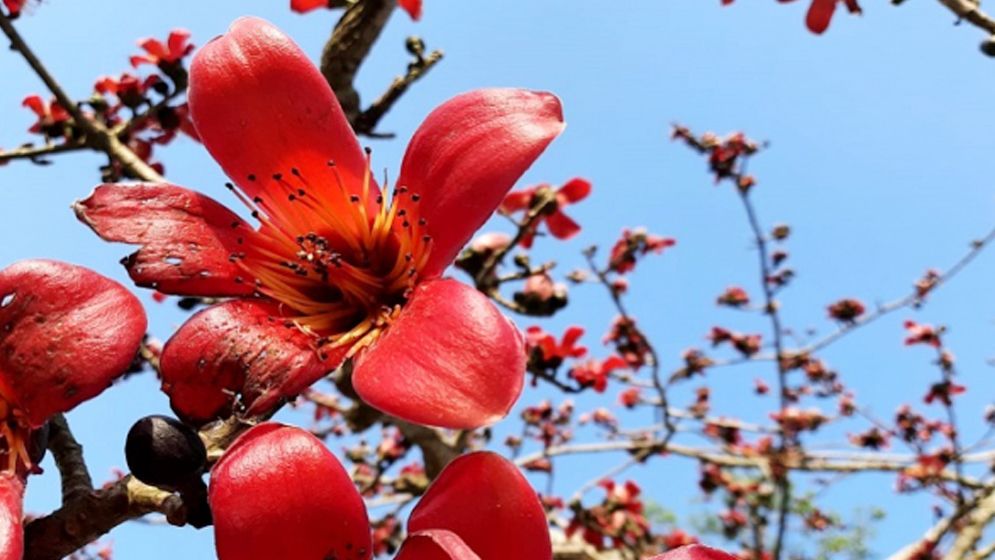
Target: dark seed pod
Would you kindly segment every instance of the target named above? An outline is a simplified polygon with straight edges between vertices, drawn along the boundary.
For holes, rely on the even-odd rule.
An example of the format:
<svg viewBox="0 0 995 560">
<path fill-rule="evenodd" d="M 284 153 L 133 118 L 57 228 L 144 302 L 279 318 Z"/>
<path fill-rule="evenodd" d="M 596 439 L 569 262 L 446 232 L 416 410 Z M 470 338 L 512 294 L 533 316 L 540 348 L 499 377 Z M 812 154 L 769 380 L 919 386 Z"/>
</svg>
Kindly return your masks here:
<svg viewBox="0 0 995 560">
<path fill-rule="evenodd" d="M 127 463 L 133 475 L 146 484 L 172 490 L 178 489 L 193 479 L 199 479 L 206 465 L 206 450 L 200 438 L 194 430 L 175 419 L 158 415 L 151 415 L 141 419 L 134 424 L 128 434 L 125 449 Z"/>
<path fill-rule="evenodd" d="M 989 37 L 981 43 L 980 47 L 982 52 L 986 55 L 991 57 L 995 57 L 995 35 Z"/>
<path fill-rule="evenodd" d="M 40 465 L 46 454 L 50 429 L 47 422 L 43 426 L 31 432 L 31 436 L 28 445 L 28 451 L 30 459 L 34 465 Z"/>
</svg>

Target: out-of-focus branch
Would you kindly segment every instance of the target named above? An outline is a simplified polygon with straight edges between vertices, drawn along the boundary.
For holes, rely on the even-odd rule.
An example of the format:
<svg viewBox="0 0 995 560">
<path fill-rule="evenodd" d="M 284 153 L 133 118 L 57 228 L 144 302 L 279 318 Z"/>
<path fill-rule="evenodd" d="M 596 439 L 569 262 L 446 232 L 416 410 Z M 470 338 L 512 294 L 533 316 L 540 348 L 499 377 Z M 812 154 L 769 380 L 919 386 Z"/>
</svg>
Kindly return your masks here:
<svg viewBox="0 0 995 560">
<path fill-rule="evenodd" d="M 928 557 L 921 552 L 932 550 L 943 538 L 950 531 L 969 513 L 981 503 L 991 500 L 995 487 L 989 486 L 979 490 L 972 499 L 956 508 L 952 514 L 944 517 L 924 533 L 921 539 L 903 548 L 890 556 L 886 560 L 909 560 L 920 557 Z"/>
<path fill-rule="evenodd" d="M 552 446 L 543 451 L 520 457 L 515 462 L 520 465 L 545 457 L 598 453 L 651 451 L 671 454 L 734 468 L 753 468 L 767 471 L 771 461 L 768 457 L 738 454 L 720 449 L 687 446 L 671 442 L 666 444 L 655 440 L 631 440 Z M 832 455 L 810 452 L 806 454 L 791 454 L 777 457 L 778 465 L 785 469 L 806 472 L 832 472 L 843 473 L 866 472 L 900 472 L 916 463 L 916 459 L 913 455 L 876 458 L 867 454 Z M 947 469 L 937 474 L 937 478 L 955 482 L 972 489 L 987 489 L 986 484 L 968 476 L 958 477 L 957 472 Z"/>
<path fill-rule="evenodd" d="M 78 151 L 88 149 L 88 147 L 85 143 L 76 141 L 67 141 L 60 144 L 51 144 L 40 146 L 26 145 L 12 150 L 4 151 L 0 150 L 0 164 L 19 159 L 28 159 L 38 163 L 46 163 L 45 156 L 55 155 L 63 153 Z"/>
<path fill-rule="evenodd" d="M 409 66 L 406 74 L 395 79 L 386 92 L 364 111 L 361 105 L 360 96 L 354 85 L 356 74 L 383 30 L 398 0 L 363 0 L 349 4 L 345 12 L 335 26 L 331 36 L 323 48 L 320 64 L 321 71 L 338 98 L 345 113 L 357 134 L 372 136 L 384 136 L 375 132 L 376 127 L 380 120 L 411 85 L 431 69 L 442 57 L 441 51 L 434 51 L 426 55 L 422 54 L 423 45 L 419 39 L 411 38 L 408 42 L 409 51 L 417 58 Z"/>
<path fill-rule="evenodd" d="M 26 43 L 7 16 L 0 12 L 0 28 L 10 41 L 12 48 L 20 54 L 43 82 L 59 103 L 72 117 L 75 124 L 80 127 L 86 136 L 83 142 L 86 146 L 105 153 L 112 159 L 118 162 L 132 176 L 149 181 L 164 181 L 164 178 L 147 164 L 118 139 L 116 135 L 101 123 L 91 118 L 83 112 L 78 104 L 70 97 Z"/>
<path fill-rule="evenodd" d="M 945 555 L 943 560 L 960 560 L 970 557 L 970 552 L 975 549 L 983 534 L 984 530 L 995 518 L 995 493 L 991 493 L 980 501 L 967 517 L 966 524 L 961 527 L 951 547 Z"/>
<path fill-rule="evenodd" d="M 93 492 L 93 481 L 83 457 L 83 448 L 74 437 L 66 420 L 62 414 L 58 414 L 49 421 L 49 433 L 47 445 L 52 454 L 61 476 L 62 494 L 62 502 L 67 503 Z"/>
</svg>

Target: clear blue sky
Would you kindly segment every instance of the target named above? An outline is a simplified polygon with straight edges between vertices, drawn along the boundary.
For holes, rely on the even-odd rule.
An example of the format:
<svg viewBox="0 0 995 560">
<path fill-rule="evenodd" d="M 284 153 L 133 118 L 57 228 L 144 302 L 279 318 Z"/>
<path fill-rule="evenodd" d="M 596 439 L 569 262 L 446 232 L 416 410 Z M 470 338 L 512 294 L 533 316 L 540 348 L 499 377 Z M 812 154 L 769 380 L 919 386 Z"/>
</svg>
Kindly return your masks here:
<svg viewBox="0 0 995 560">
<path fill-rule="evenodd" d="M 482 86 L 520 86 L 553 91 L 562 97 L 568 128 L 520 183 L 559 182 L 580 174 L 594 182 L 594 196 L 569 211 L 586 228 L 579 238 L 564 245 L 539 244 L 538 255 L 559 258 L 564 273 L 580 263 L 577 252 L 590 243 L 610 244 L 622 227 L 643 225 L 679 239 L 677 248 L 644 266 L 633 282 L 633 304 L 669 367 L 676 366 L 683 348 L 705 345 L 704 336 L 714 323 L 748 331 L 767 327 L 763 319 L 714 308 L 714 298 L 729 284 L 741 284 L 757 296 L 755 261 L 739 202 L 727 188 L 714 188 L 699 157 L 667 140 L 668 124 L 677 120 L 697 130 L 744 130 L 772 146 L 750 165 L 759 182 L 755 196 L 764 223 L 789 222 L 796 232 L 789 245 L 798 280 L 782 297 L 786 317 L 793 328 L 827 330 L 824 305 L 843 296 L 857 297 L 871 303 L 903 295 L 927 266 L 946 267 L 995 222 L 991 168 L 995 129 L 993 61 L 977 53 L 978 31 L 953 25 L 950 15 L 933 1 L 910 2 L 900 8 L 869 1 L 863 18 L 839 14 L 826 36 L 814 37 L 803 28 L 804 3 L 746 2 L 722 9 L 717 0 L 605 2 L 509 0 L 502 2 L 425 0 L 424 21 L 415 24 L 398 11 L 360 74 L 359 87 L 368 102 L 407 64 L 402 39 L 415 32 L 446 53 L 446 59 L 383 120 L 382 129 L 397 132 L 400 140 L 372 142 L 376 164 L 396 171 L 406 139 L 432 107 L 456 93 Z M 286 29 L 315 59 L 336 17 L 331 13 L 292 14 L 285 0 L 228 2 L 123 0 L 49 0 L 17 25 L 71 94 L 85 98 L 97 76 L 125 71 L 137 37 L 164 37 L 172 27 L 188 27 L 199 46 L 242 14 L 259 15 Z M 981 409 L 991 400 L 993 343 L 995 255 L 986 254 L 920 311 L 898 313 L 835 346 L 823 356 L 876 414 L 888 418 L 901 402 L 918 402 L 935 372 L 929 351 L 901 347 L 903 318 L 951 325 L 948 340 L 970 392 L 957 402 L 967 442 L 981 433 Z M 129 248 L 104 244 L 74 220 L 69 205 L 97 184 L 98 155 L 75 153 L 44 169 L 17 161 L 0 170 L 0 267 L 22 258 L 49 257 L 83 264 L 126 282 L 118 260 Z M 123 439 L 130 424 L 144 414 L 169 411 L 153 377 L 146 375 L 122 383 L 69 415 L 97 480 L 123 465 Z M 846 514 L 855 506 L 885 506 L 890 513 L 873 545 L 882 556 L 921 533 L 931 523 L 930 498 L 894 496 L 892 476 L 867 476 L 842 482 L 824 495 L 822 504 Z M 131 523 L 111 533 L 118 559 L 213 558 L 210 532 Z M 695 487 L 698 474 L 693 462 L 673 457 L 628 472 L 656 502 L 682 514 L 705 511 Z M 41 85 L 16 55 L 0 52 L 0 146 L 13 147 L 26 140 L 31 114 L 18 106 L 26 93 L 42 92 Z M 771 376 L 770 367 L 714 370 L 709 375 L 715 411 L 763 421 L 773 402 L 749 396 L 754 376 Z M 169 178 L 230 203 L 222 173 L 198 144 L 184 139 L 162 152 Z M 596 288 L 573 289 L 575 304 L 546 326 L 554 330 L 572 322 L 590 326 L 585 342 L 603 356 L 599 340 L 613 314 Z M 565 494 L 623 459 L 617 456 L 562 462 L 555 489 Z M 41 514 L 57 506 L 58 478 L 49 459 L 46 475 L 31 479 L 26 509 Z M 171 304 L 155 304 L 145 292 L 153 333 L 163 339 L 185 318 Z M 867 428 L 858 422 L 826 433 L 819 440 L 832 448 L 845 448 L 845 434 Z M 677 405 L 690 404 L 697 379 L 672 394 Z M 551 392 L 528 390 L 520 402 L 531 405 Z M 633 426 L 650 422 L 648 410 L 626 418 Z M 593 407 L 599 399 L 580 398 L 580 409 Z M 601 401 L 614 406 L 616 386 Z"/>
</svg>

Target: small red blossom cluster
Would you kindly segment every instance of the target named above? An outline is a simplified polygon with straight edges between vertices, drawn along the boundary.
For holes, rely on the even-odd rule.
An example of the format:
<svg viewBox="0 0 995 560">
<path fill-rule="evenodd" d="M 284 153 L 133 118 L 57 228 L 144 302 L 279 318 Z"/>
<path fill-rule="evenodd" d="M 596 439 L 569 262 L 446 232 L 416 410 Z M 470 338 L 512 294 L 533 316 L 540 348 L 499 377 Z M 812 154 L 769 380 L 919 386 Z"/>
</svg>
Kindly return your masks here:
<svg viewBox="0 0 995 560">
<path fill-rule="evenodd" d="M 632 230 L 624 229 L 621 236 L 612 247 L 608 268 L 612 271 L 622 275 L 632 272 L 640 258 L 651 253 L 660 254 L 666 249 L 675 245 L 677 240 L 648 233 L 643 227 Z"/>
<path fill-rule="evenodd" d="M 749 305 L 750 301 L 749 294 L 742 288 L 737 286 L 733 286 L 728 288 L 717 298 L 716 302 L 718 305 L 736 308 L 741 308 Z"/>
<path fill-rule="evenodd" d="M 599 550 L 604 550 L 608 547 L 640 550 L 655 544 L 650 524 L 643 513 L 644 506 L 640 496 L 641 488 L 630 480 L 621 485 L 609 480 L 602 480 L 598 485 L 605 490 L 606 494 L 601 504 L 586 509 L 578 504 L 572 506 L 574 514 L 566 530 L 567 537 L 579 533 L 584 540 Z"/>
<path fill-rule="evenodd" d="M 708 156 L 708 165 L 715 178 L 716 184 L 724 180 L 729 180 L 734 182 L 741 193 L 746 193 L 757 183 L 754 178 L 741 172 L 743 160 L 757 152 L 760 148 L 760 144 L 747 138 L 742 132 L 731 133 L 725 137 L 720 137 L 708 131 L 700 136 L 694 135 L 688 128 L 680 125 L 673 125 L 671 139 L 683 142 L 693 149 Z"/>
<path fill-rule="evenodd" d="M 734 348 L 745 357 L 751 357 L 758 353 L 762 347 L 762 334 L 745 334 L 728 330 L 722 327 L 714 326 L 707 339 L 711 342 L 713 347 L 717 347 L 725 343 L 729 343 Z"/>
<path fill-rule="evenodd" d="M 828 306 L 827 310 L 829 317 L 846 325 L 851 325 L 857 321 L 866 311 L 865 306 L 859 301 L 855 299 L 842 299 Z"/>
</svg>

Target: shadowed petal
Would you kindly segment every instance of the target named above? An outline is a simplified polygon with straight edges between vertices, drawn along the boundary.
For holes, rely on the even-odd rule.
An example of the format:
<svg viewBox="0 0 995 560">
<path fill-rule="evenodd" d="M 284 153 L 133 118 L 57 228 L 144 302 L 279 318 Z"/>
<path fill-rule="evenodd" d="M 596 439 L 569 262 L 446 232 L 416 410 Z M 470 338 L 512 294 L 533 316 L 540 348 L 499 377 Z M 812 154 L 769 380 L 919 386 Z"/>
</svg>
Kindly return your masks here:
<svg viewBox="0 0 995 560">
<path fill-rule="evenodd" d="M 22 510 L 24 485 L 20 479 L 11 473 L 0 472 L 0 560 L 21 560 L 23 552 L 23 543 Z"/>
<path fill-rule="evenodd" d="M 414 533 L 431 529 L 443 529 L 453 532 L 483 560 L 518 559 L 540 560 L 552 558 L 552 549 L 545 513 L 535 491 L 513 464 L 496 454 L 489 452 L 476 452 L 458 458 L 447 466 L 429 488 L 411 514 L 408 524 L 408 532 Z"/>
<path fill-rule="evenodd" d="M 141 245 L 140 249 L 124 261 L 129 274 L 136 284 L 170 294 L 205 296 L 225 296 L 248 295 L 254 292 L 253 278 L 231 259 L 252 242 L 255 231 L 233 212 L 207 196 L 171 184 L 105 184 L 97 187 L 89 197 L 74 204 L 77 217 L 105 240 Z"/>
<path fill-rule="evenodd" d="M 459 536 L 450 531 L 439 529 L 434 529 L 416 532 L 406 538 L 398 555 L 394 560 L 482 560 L 462 540 Z"/>
<path fill-rule="evenodd" d="M 565 126 L 559 101 L 553 94 L 517 89 L 483 89 L 460 95 L 446 102 L 430 114 L 411 139 L 403 161 L 398 183 L 421 195 L 419 214 L 424 218 L 433 241 L 432 253 L 424 272 L 430 276 L 440 274 L 451 263 L 462 247 L 499 206 L 504 196 Z"/>
<path fill-rule="evenodd" d="M 492 423 L 505 416 L 521 393 L 524 378 L 525 354 L 522 338 L 513 324 L 484 296 L 472 288 L 451 279 L 427 281 L 417 286 L 401 313 L 377 342 L 358 359 L 353 375 L 354 388 L 366 402 L 385 412 L 415 423 L 452 428 L 473 428 Z"/>
<path fill-rule="evenodd" d="M 236 20 L 226 33 L 205 45 L 194 57 L 190 72 L 189 106 L 192 120 L 203 144 L 231 178 L 250 197 L 262 197 L 272 208 L 288 208 L 286 184 L 294 189 L 305 188 L 331 209 L 348 204 L 338 186 L 335 170 L 339 173 L 349 193 L 362 193 L 362 179 L 367 171 L 366 158 L 335 96 L 325 79 L 303 51 L 283 32 L 264 20 L 249 17 Z M 285 185 L 273 178 L 275 172 L 284 175 Z M 329 161 L 335 161 L 335 169 L 328 167 Z M 298 169 L 300 176 L 292 174 L 292 169 Z"/>
<path fill-rule="evenodd" d="M 236 300 L 213 306 L 194 315 L 177 331 L 164 347 L 160 361 L 163 391 L 168 394 L 174 411 L 185 420 L 192 423 L 202 423 L 230 415 L 236 392 L 240 394 L 248 415 L 264 412 L 276 405 L 280 399 L 295 396 L 338 365 L 346 349 L 339 349 L 323 361 L 312 347 L 314 339 L 286 323 L 277 304 L 263 301 Z"/>
<path fill-rule="evenodd" d="M 146 316 L 138 300 L 121 285 L 86 268 L 50 260 L 30 260 L 16 263 L 0 271 L 0 395 L 24 413 L 31 427 L 39 427 L 53 414 L 67 411 L 100 393 L 130 367 L 147 327 Z"/>
<path fill-rule="evenodd" d="M 281 558 L 304 560 L 345 559 L 367 559 L 372 557 L 371 535 L 364 504 L 350 477 L 338 461 L 319 439 L 302 429 L 273 423 L 265 423 L 254 427 L 238 438 L 212 470 L 209 491 L 209 501 L 213 514 L 218 560 L 271 560 Z"/>
</svg>

